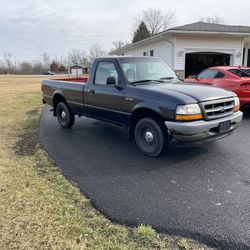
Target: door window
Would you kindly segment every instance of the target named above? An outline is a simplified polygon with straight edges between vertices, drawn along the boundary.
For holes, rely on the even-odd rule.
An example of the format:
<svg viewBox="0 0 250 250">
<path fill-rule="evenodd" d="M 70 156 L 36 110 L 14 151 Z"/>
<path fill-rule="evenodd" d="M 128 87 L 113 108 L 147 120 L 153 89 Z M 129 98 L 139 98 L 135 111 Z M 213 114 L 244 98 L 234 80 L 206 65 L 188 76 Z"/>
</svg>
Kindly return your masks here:
<svg viewBox="0 0 250 250">
<path fill-rule="evenodd" d="M 217 78 L 223 78 L 225 76 L 222 72 L 218 71 L 218 74 L 214 77 Z"/>
<path fill-rule="evenodd" d="M 199 78 L 223 78 L 224 76 L 224 74 L 219 71 L 215 70 L 206 70 L 202 72 L 201 72 L 198 77 Z"/>
<path fill-rule="evenodd" d="M 96 73 L 95 75 L 95 79 L 94 83 L 100 85 L 108 85 L 108 78 L 110 77 L 114 77 L 116 82 L 118 81 L 118 74 L 115 67 L 114 63 L 110 62 L 100 62 L 97 67 Z"/>
</svg>

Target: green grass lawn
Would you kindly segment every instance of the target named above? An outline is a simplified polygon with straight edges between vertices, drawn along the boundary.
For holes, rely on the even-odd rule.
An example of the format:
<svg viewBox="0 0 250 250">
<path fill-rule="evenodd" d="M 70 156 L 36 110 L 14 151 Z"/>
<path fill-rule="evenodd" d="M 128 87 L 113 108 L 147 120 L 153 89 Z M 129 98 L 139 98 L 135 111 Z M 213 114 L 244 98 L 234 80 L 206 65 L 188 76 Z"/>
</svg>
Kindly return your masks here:
<svg viewBox="0 0 250 250">
<path fill-rule="evenodd" d="M 1 140 L 0 149 L 0 249 L 118 249 L 209 249 L 193 240 L 186 240 L 179 237 L 174 237 L 156 233 L 151 227 L 141 226 L 135 229 L 113 224 L 93 208 L 88 200 L 80 193 L 79 189 L 67 180 L 49 158 L 41 147 L 38 138 L 38 129 L 40 113 L 42 109 L 40 87 L 41 77 L 35 76 L 0 76 L 0 136 Z"/>
</svg>

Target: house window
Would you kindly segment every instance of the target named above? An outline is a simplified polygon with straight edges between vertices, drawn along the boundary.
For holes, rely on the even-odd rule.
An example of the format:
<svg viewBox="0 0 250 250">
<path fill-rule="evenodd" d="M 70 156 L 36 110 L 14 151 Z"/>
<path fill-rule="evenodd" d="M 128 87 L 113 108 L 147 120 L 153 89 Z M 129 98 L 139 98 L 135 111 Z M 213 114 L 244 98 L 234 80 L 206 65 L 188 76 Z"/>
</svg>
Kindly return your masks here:
<svg viewBox="0 0 250 250">
<path fill-rule="evenodd" d="M 148 56 L 147 52 L 143 52 L 143 56 Z"/>
<path fill-rule="evenodd" d="M 154 55 L 154 50 L 150 50 L 150 56 L 153 57 Z"/>
</svg>

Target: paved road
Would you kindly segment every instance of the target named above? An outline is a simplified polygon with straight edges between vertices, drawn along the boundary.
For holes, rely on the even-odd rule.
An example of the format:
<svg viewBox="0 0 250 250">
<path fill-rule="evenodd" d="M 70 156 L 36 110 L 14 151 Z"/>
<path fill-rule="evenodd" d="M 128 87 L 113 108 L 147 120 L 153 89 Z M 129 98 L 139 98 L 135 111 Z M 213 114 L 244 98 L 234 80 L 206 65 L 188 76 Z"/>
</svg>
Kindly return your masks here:
<svg viewBox="0 0 250 250">
<path fill-rule="evenodd" d="M 46 150 L 69 179 L 77 183 L 86 196 L 90 198 L 93 205 L 106 216 L 113 221 L 130 225 L 144 224 L 152 226 L 161 232 L 171 233 L 193 238 L 210 245 L 225 249 L 250 249 L 250 114 L 247 114 L 242 125 L 232 136 L 218 142 L 203 146 L 179 146 L 173 143 L 169 146 L 168 153 L 157 159 L 146 158 L 137 151 L 135 144 L 128 141 L 126 130 L 87 118 L 76 119 L 75 126 L 70 130 L 62 130 L 46 105 L 41 118 L 40 131 L 40 136 Z"/>
</svg>

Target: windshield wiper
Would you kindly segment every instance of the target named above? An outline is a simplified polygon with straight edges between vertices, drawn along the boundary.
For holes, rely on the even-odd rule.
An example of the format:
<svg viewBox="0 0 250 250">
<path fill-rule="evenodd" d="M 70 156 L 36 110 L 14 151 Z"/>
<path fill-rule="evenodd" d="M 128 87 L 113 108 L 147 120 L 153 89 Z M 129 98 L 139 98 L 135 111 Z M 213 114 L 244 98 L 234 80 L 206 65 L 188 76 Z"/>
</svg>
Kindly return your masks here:
<svg viewBox="0 0 250 250">
<path fill-rule="evenodd" d="M 165 82 L 160 79 L 158 80 L 150 79 L 146 79 L 144 80 L 140 80 L 132 82 L 130 82 L 130 84 L 135 85 L 139 83 L 143 83 L 156 82 L 162 83 Z"/>
<path fill-rule="evenodd" d="M 146 79 L 145 80 L 141 80 L 130 82 L 130 84 L 134 84 L 143 83 L 151 82 L 153 80 Z"/>
<path fill-rule="evenodd" d="M 178 79 L 175 77 L 164 77 L 160 78 L 160 80 L 169 80 Z"/>
</svg>

